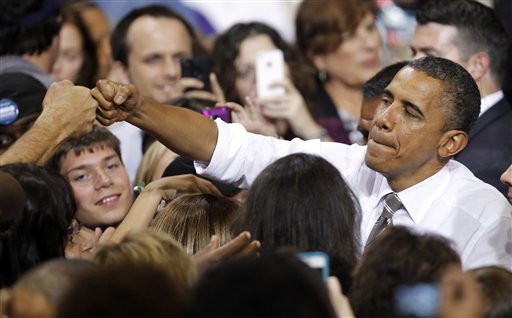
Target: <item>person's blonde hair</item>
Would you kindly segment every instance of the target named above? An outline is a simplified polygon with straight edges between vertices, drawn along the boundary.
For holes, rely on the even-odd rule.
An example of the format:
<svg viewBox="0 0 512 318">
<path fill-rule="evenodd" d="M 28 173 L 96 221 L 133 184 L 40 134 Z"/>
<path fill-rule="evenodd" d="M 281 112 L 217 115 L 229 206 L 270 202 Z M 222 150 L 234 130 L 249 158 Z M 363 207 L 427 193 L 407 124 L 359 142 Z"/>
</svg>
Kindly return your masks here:
<svg viewBox="0 0 512 318">
<path fill-rule="evenodd" d="M 114 266 L 126 264 L 147 264 L 162 268 L 166 270 L 174 282 L 184 288 L 190 288 L 196 280 L 197 276 L 196 268 L 191 258 L 183 249 L 179 243 L 167 235 L 149 230 L 140 232 L 130 233 L 118 244 L 110 244 L 102 245 L 95 250 L 92 260 L 99 265 L 106 266 Z"/>
<path fill-rule="evenodd" d="M 169 150 L 164 145 L 157 141 L 155 141 L 149 146 L 144 155 L 138 167 L 136 174 L 135 180 L 135 184 L 143 183 L 146 185 L 155 179 L 154 176 L 157 169 L 161 161 Z"/>
<path fill-rule="evenodd" d="M 219 197 L 207 194 L 185 194 L 174 200 L 170 203 L 157 214 L 150 224 L 150 228 L 166 233 L 182 244 L 188 254 L 192 255 L 202 248 L 209 244 L 212 235 L 217 235 L 220 240 L 220 245 L 224 244 L 233 238 L 232 226 L 237 218 L 239 205 L 235 202 L 225 197 Z"/>
</svg>

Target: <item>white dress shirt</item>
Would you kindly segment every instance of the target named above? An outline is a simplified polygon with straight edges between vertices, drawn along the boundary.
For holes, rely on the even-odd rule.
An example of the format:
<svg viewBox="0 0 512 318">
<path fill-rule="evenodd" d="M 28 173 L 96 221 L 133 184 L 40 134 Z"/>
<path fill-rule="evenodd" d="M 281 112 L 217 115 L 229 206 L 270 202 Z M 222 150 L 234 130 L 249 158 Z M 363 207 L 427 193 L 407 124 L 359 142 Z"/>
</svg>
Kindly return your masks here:
<svg viewBox="0 0 512 318">
<path fill-rule="evenodd" d="M 451 239 L 466 269 L 489 265 L 498 265 L 512 270 L 512 207 L 496 189 L 478 179 L 463 165 L 451 159 L 446 166 L 429 178 L 397 194 L 405 207 L 396 212 L 393 218 L 393 224 L 405 225 L 421 232 L 436 233 Z M 367 167 L 364 160 L 366 151 L 366 146 L 351 145 L 317 140 L 304 141 L 299 139 L 288 141 L 249 133 L 240 125 L 226 123 L 216 120 L 219 131 L 216 147 L 210 163 L 196 162 L 195 166 L 198 173 L 223 181 L 234 183 L 241 187 L 248 187 L 265 167 L 281 157 L 294 153 L 302 152 L 322 156 L 339 170 L 358 198 L 362 209 L 361 235 L 364 246 L 373 226 L 382 211 L 384 195 L 392 191 L 385 177 Z"/>
<path fill-rule="evenodd" d="M 479 117 L 480 117 L 489 109 L 493 106 L 499 101 L 504 98 L 504 94 L 502 90 L 500 90 L 495 92 L 488 95 L 481 99 L 481 103 Z"/>
<path fill-rule="evenodd" d="M 112 125 L 107 127 L 120 141 L 120 149 L 123 163 L 130 179 L 130 182 L 133 186 L 135 179 L 137 170 L 143 157 L 142 149 L 143 137 L 143 131 L 137 127 L 127 122 L 123 121 L 121 122 L 117 122 Z"/>
</svg>

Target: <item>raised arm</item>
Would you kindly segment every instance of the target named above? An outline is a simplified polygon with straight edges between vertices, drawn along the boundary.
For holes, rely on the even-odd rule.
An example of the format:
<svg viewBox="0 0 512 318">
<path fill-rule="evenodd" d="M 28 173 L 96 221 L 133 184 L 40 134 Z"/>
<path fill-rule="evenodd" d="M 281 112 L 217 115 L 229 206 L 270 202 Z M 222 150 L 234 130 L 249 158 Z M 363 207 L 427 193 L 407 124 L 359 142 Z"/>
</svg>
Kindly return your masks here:
<svg viewBox="0 0 512 318">
<path fill-rule="evenodd" d="M 109 242 L 119 243 L 128 233 L 140 231 L 146 229 L 149 225 L 155 214 L 162 200 L 167 201 L 171 200 L 175 196 L 177 192 L 190 193 L 205 193 L 220 196 L 222 195 L 218 189 L 209 181 L 200 178 L 193 175 L 180 175 L 161 178 L 151 182 L 144 189 L 134 202 L 128 213 L 121 223 L 116 229 Z"/>
<path fill-rule="evenodd" d="M 43 110 L 41 114 L 30 129 L 22 136 L 4 153 L 0 157 L 0 165 L 19 162 L 28 163 L 44 164 L 53 153 L 57 146 L 65 139 L 73 135 L 86 133 L 91 130 L 96 116 L 97 101 L 92 98 L 88 88 L 73 85 L 70 81 L 62 81 L 53 84 L 49 87 L 43 102 Z"/>
<path fill-rule="evenodd" d="M 209 162 L 212 156 L 216 145 L 218 132 L 216 124 L 211 120 L 197 113 L 187 109 L 165 105 L 140 95 L 135 86 L 116 83 L 108 80 L 101 80 L 92 91 L 92 95 L 99 103 L 97 118 L 103 125 L 109 125 L 115 122 L 125 120 L 149 133 L 170 149 L 178 154 L 200 161 Z"/>
</svg>

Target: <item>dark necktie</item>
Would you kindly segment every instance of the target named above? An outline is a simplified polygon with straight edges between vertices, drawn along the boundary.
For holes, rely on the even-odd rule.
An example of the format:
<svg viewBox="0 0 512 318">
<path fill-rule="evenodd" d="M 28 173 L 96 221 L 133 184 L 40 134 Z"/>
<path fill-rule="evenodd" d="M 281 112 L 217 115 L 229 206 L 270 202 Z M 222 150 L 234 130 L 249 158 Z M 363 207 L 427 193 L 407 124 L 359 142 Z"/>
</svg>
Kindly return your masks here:
<svg viewBox="0 0 512 318">
<path fill-rule="evenodd" d="M 387 226 L 391 224 L 391 222 L 393 215 L 402 205 L 401 201 L 395 193 L 388 193 L 384 198 L 384 207 L 382 212 L 380 216 L 372 229 L 367 241 L 366 246 L 368 246 Z"/>
</svg>

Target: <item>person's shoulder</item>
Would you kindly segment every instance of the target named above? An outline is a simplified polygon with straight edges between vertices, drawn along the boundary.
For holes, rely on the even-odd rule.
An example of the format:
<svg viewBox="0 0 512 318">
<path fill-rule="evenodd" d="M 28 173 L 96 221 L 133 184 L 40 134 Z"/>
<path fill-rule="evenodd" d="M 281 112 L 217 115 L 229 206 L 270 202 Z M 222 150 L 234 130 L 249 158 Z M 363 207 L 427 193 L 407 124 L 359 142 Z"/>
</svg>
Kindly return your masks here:
<svg viewBox="0 0 512 318">
<path fill-rule="evenodd" d="M 479 219 L 482 213 L 489 215 L 505 215 L 511 218 L 512 208 L 503 195 L 495 188 L 479 179 L 464 165 L 454 160 L 450 160 L 446 167 L 450 176 L 450 180 L 449 185 L 443 193 L 442 197 L 453 204 L 455 208 L 462 210 L 466 213 L 470 214 Z"/>
</svg>

